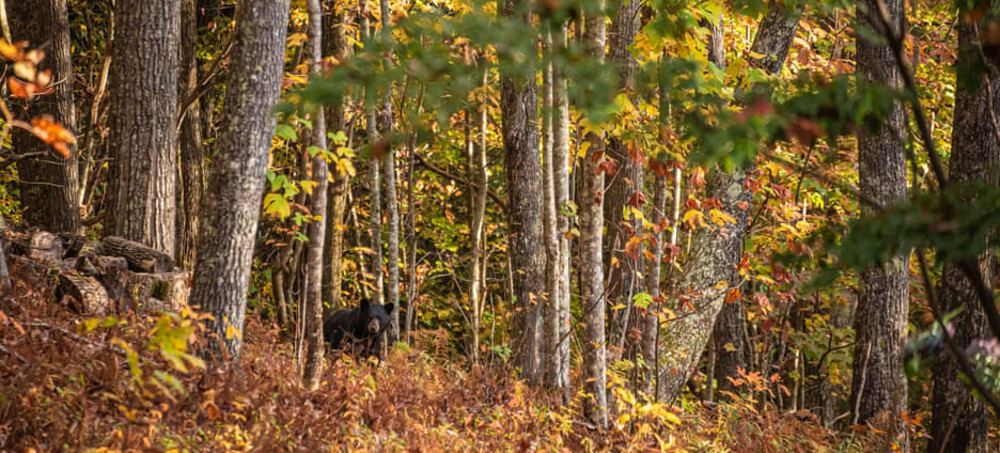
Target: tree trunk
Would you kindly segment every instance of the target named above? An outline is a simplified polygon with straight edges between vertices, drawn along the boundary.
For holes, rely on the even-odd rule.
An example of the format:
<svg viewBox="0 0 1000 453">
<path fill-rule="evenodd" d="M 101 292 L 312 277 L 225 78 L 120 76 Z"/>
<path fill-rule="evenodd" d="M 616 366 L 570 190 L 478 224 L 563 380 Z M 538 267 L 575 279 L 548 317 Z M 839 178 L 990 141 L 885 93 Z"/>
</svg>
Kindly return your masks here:
<svg viewBox="0 0 1000 453">
<path fill-rule="evenodd" d="M 506 182 L 508 194 L 509 251 L 513 272 L 513 298 L 512 305 L 514 313 L 512 348 L 515 354 L 515 363 L 521 370 L 522 376 L 532 383 L 538 382 L 541 359 L 540 305 L 544 287 L 544 256 L 542 225 L 543 200 L 541 183 L 542 175 L 538 145 L 537 90 L 534 78 L 525 79 L 511 75 L 504 69 L 505 63 L 501 61 L 501 110 Z M 500 16 L 531 23 L 531 9 L 524 0 L 503 0 L 500 9 Z"/>
<path fill-rule="evenodd" d="M 995 187 L 1000 177 L 1000 145 L 993 125 L 1000 107 L 1000 77 L 994 67 L 978 78 L 979 67 L 988 67 L 989 63 L 982 60 L 977 29 L 961 20 L 958 25 L 959 45 L 958 69 L 949 181 L 954 184 L 983 184 Z M 960 369 L 955 358 L 949 354 L 942 354 L 934 364 L 933 414 L 928 451 L 986 452 L 987 448 L 988 411 L 982 399 L 973 395 L 969 386 L 958 379 Z M 949 263 L 944 268 L 938 311 L 947 313 L 964 306 L 964 310 L 949 323 L 953 328 L 951 336 L 960 350 L 965 350 L 973 341 L 989 337 L 985 316 L 972 285 L 957 264 Z M 992 282 L 994 254 L 990 248 L 977 259 L 985 282 Z"/>
<path fill-rule="evenodd" d="M 658 313 L 662 301 L 660 290 L 661 263 L 663 258 L 663 240 L 664 236 L 660 228 L 666 218 L 666 174 L 664 169 L 663 174 L 655 171 L 653 207 L 651 222 L 656 228 L 651 245 L 650 258 L 646 261 L 645 282 L 645 291 L 654 298 L 654 305 L 648 306 L 642 318 L 642 340 L 641 344 L 642 358 L 645 364 L 643 368 L 643 390 L 649 394 L 655 394 L 653 386 L 655 385 L 654 372 L 657 368 L 656 348 L 659 325 Z"/>
<path fill-rule="evenodd" d="M 312 159 L 312 178 L 316 185 L 313 190 L 311 212 L 324 214 L 322 219 L 312 221 L 309 225 L 309 241 L 307 246 L 305 307 L 306 353 L 303 371 L 303 384 L 309 391 L 318 390 L 323 367 L 324 348 L 323 329 L 323 309 L 322 286 L 324 263 L 323 257 L 328 219 L 327 219 L 328 171 L 325 153 L 327 149 L 326 122 L 324 108 L 318 107 L 314 113 L 311 145 L 320 150 Z M 319 0 L 307 0 L 307 9 L 309 17 L 308 32 L 308 46 L 310 77 L 318 77 L 322 75 L 321 61 L 323 57 L 323 11 Z"/>
<path fill-rule="evenodd" d="M 585 326 L 583 346 L 584 411 L 587 418 L 600 429 L 608 427 L 606 385 L 605 295 L 602 252 L 604 188 L 604 174 L 599 167 L 604 158 L 604 133 L 592 132 L 586 136 L 590 145 L 582 159 L 580 168 L 581 174 L 578 180 L 578 196 L 580 229 L 579 264 L 581 282 L 580 293 L 582 315 Z M 602 12 L 587 16 L 584 40 L 588 56 L 603 63 L 605 44 L 605 17 Z M 595 10 L 603 11 L 603 0 Z"/>
<path fill-rule="evenodd" d="M 488 125 L 488 107 L 485 100 L 478 108 L 477 128 L 477 139 L 474 144 L 470 139 L 468 144 L 469 170 L 468 180 L 473 183 L 470 211 L 471 215 L 470 233 L 472 237 L 471 266 L 468 301 L 472 318 L 473 348 L 472 358 L 474 363 L 479 363 L 479 334 L 483 303 L 483 283 L 485 279 L 485 272 L 483 260 L 485 214 L 487 198 L 488 185 L 486 136 Z M 488 69 L 483 69 L 482 85 L 485 90 L 488 86 Z M 471 121 L 471 113 L 466 118 Z"/>
<path fill-rule="evenodd" d="M 17 166 L 24 222 L 50 232 L 78 233 L 81 225 L 79 209 L 79 185 L 77 151 L 75 144 L 68 144 L 73 157 L 66 160 L 51 153 L 49 145 L 42 142 L 30 132 L 15 127 L 11 137 L 13 149 L 19 154 L 42 152 L 47 154 L 18 161 Z M 31 2 L 21 1 L 7 1 L 11 30 L 15 41 L 27 40 L 31 46 L 41 46 L 46 54 L 38 69 L 52 70 L 54 94 L 35 97 L 27 106 L 27 116 L 32 118 L 47 114 L 68 129 L 73 130 L 77 127 L 73 96 L 73 72 L 68 14 L 66 0 L 40 0 Z"/>
<path fill-rule="evenodd" d="M 178 105 L 182 110 L 183 120 L 179 127 L 180 173 L 181 189 L 178 193 L 177 205 L 181 208 L 182 215 L 177 222 L 177 260 L 189 269 L 193 268 L 196 257 L 198 224 L 200 217 L 200 208 L 205 185 L 204 174 L 204 157 L 200 111 L 200 102 L 196 99 L 188 105 L 187 103 L 196 91 L 198 80 L 197 60 L 196 55 L 198 40 L 198 16 L 196 0 L 182 0 L 181 34 L 179 56 Z"/>
<path fill-rule="evenodd" d="M 711 229 L 701 229 L 696 233 L 680 285 L 683 307 L 678 307 L 679 318 L 672 320 L 663 334 L 660 347 L 665 354 L 659 373 L 661 398 L 671 400 L 679 395 L 700 357 L 711 334 L 728 292 L 736 282 L 738 266 L 746 233 L 752 194 L 744 188 L 748 168 L 735 168 L 728 172 L 714 166 L 707 174 L 706 197 L 717 199 L 722 205 L 719 209 L 735 219 L 735 223 Z M 755 66 L 775 75 L 782 68 L 801 16 L 801 7 L 788 11 L 782 3 L 774 1 L 769 3 L 768 13 L 761 22 L 750 51 L 763 57 L 751 61 Z M 730 284 L 722 289 L 717 285 L 721 280 Z"/>
<path fill-rule="evenodd" d="M 642 219 L 630 212 L 623 217 L 625 210 L 631 207 L 628 203 L 643 192 L 643 169 L 640 159 L 629 155 L 627 144 L 619 137 L 611 137 L 607 143 L 607 154 L 615 160 L 617 170 L 608 186 L 604 209 L 607 231 L 604 239 L 605 267 L 609 280 L 608 297 L 608 307 L 624 306 L 624 309 L 611 309 L 611 320 L 609 328 L 609 352 L 616 358 L 626 350 L 625 341 L 629 330 L 641 328 L 636 321 L 637 314 L 633 306 L 633 296 L 644 289 L 641 280 L 642 249 L 627 254 L 626 246 L 636 234 L 642 234 Z M 617 14 L 612 20 L 608 35 L 610 40 L 608 58 L 618 66 L 621 93 L 633 90 L 633 79 L 639 65 L 628 48 L 632 44 L 640 25 L 639 20 L 640 2 L 629 0 L 618 0 Z M 628 356 L 633 359 L 638 347 L 637 342 L 628 347 Z"/>
<path fill-rule="evenodd" d="M 567 211 L 570 201 L 570 149 L 569 128 L 570 120 L 567 81 L 562 65 L 555 61 L 552 68 L 553 128 L 553 181 L 557 214 L 559 287 L 555 315 L 549 322 L 556 324 L 553 326 L 555 353 L 546 360 L 551 378 L 551 387 L 568 391 L 569 387 L 571 314 L 570 315 L 571 292 L 571 252 L 570 239 L 566 236 L 570 229 L 570 218 Z M 552 38 L 555 52 L 563 52 L 567 45 L 566 23 L 553 27 Z M 564 400 L 569 396 L 564 393 Z"/>
<path fill-rule="evenodd" d="M 181 0 L 119 0 L 116 5 L 116 24 L 112 47 L 112 65 L 110 71 L 110 88 L 109 145 L 112 159 L 109 165 L 107 216 L 107 230 L 109 234 L 140 242 L 170 254 L 175 254 L 175 238 L 177 153 L 175 128 L 178 108 L 178 60 Z"/>
<path fill-rule="evenodd" d="M 390 303 L 399 308 L 399 234 L 400 224 L 396 182 L 395 157 L 391 143 L 393 116 L 392 101 L 393 87 L 390 82 L 383 97 L 383 134 L 389 141 L 389 145 L 385 153 L 383 164 L 386 189 L 386 205 L 389 224 L 387 251 L 388 270 L 387 293 L 385 303 Z M 382 29 L 386 49 L 392 49 L 391 26 L 391 15 L 389 0 L 380 0 Z M 390 313 L 391 327 L 388 333 L 390 343 L 399 340 L 399 310 L 394 310 Z M 391 50 L 387 50 L 387 54 L 384 61 L 386 71 L 390 71 L 393 60 Z"/>
<path fill-rule="evenodd" d="M 544 207 L 543 229 L 546 260 L 545 267 L 545 308 L 543 316 L 543 342 L 544 354 L 547 359 L 541 370 L 544 385 L 549 388 L 555 388 L 554 382 L 557 375 L 553 370 L 553 362 L 558 353 L 559 335 L 558 317 L 561 285 L 560 278 L 559 236 L 557 214 L 558 210 L 556 196 L 554 168 L 560 163 L 553 163 L 554 132 L 553 125 L 553 62 L 545 66 L 543 75 L 542 136 Z M 552 56 L 553 41 L 551 28 L 547 28 L 543 33 L 543 51 Z"/>
<path fill-rule="evenodd" d="M 374 275 L 374 293 L 372 297 L 373 301 L 378 304 L 383 304 L 384 298 L 383 292 L 384 282 L 382 264 L 382 221 L 381 170 L 380 159 L 377 155 L 380 151 L 376 148 L 382 146 L 378 129 L 377 98 L 377 90 L 372 90 L 365 95 L 366 132 L 369 146 L 373 152 L 370 163 L 370 213 L 369 217 L 371 241 L 370 247 L 374 252 L 372 259 L 372 271 Z M 362 26 L 362 35 L 373 40 L 374 33 L 367 10 L 368 6 L 368 0 L 364 0 Z"/>
<path fill-rule="evenodd" d="M 223 347 L 230 360 L 238 359 L 242 341 L 247 291 L 267 160 L 276 123 L 273 110 L 279 99 L 283 70 L 283 61 L 289 5 L 289 0 L 246 0 L 237 7 L 234 51 L 230 59 L 230 77 L 227 87 L 223 117 L 226 122 L 221 128 L 215 162 L 210 171 L 209 194 L 203 207 L 204 219 L 200 226 L 198 256 L 192 289 L 191 303 L 214 315 L 213 329 L 218 338 L 213 338 L 210 353 L 221 354 Z"/>
<path fill-rule="evenodd" d="M 872 265 L 861 272 L 861 287 L 855 323 L 855 343 L 851 402 L 855 423 L 864 423 L 887 411 L 896 422 L 906 409 L 907 387 L 902 358 L 909 299 L 908 250 L 886 263 Z M 906 126 L 904 106 L 897 102 L 889 115 L 884 120 L 878 131 L 861 130 L 858 134 L 858 159 L 861 196 L 887 206 L 906 201 L 907 195 L 904 136 Z M 903 83 L 890 46 L 882 41 L 873 42 L 860 33 L 857 39 L 857 73 L 859 81 L 899 88 Z M 879 10 L 880 0 L 864 0 L 857 3 L 858 24 L 884 37 L 886 32 L 880 25 Z M 884 4 L 897 34 L 901 31 L 904 17 L 902 0 L 885 0 Z M 890 435 L 901 442 L 902 450 L 906 451 L 907 435 L 904 425 L 897 423 Z M 877 208 L 862 204 L 862 217 L 879 216 Z"/>
<path fill-rule="evenodd" d="M 343 224 L 350 181 L 350 175 L 338 171 L 334 171 L 332 184 L 329 188 L 328 198 L 327 221 L 324 258 L 323 300 L 327 301 L 333 309 L 341 308 L 342 276 L 342 261 L 344 249 L 344 234 L 345 228 Z M 344 34 L 345 18 L 344 9 L 334 6 L 334 11 L 324 17 L 324 33 L 325 53 L 341 61 L 349 57 L 350 47 Z M 334 133 L 345 130 L 345 106 L 348 100 L 341 104 L 327 107 L 326 116 L 327 130 Z"/>
</svg>

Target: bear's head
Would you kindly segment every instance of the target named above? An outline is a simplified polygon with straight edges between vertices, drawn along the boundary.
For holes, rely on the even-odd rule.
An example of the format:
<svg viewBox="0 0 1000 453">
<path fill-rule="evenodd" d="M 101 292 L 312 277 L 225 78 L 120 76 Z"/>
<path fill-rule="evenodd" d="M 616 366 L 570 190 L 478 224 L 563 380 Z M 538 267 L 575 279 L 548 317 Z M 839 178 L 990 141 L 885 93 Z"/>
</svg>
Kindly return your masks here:
<svg viewBox="0 0 1000 453">
<path fill-rule="evenodd" d="M 361 319 L 364 324 L 365 334 L 369 336 L 377 336 L 388 329 L 390 322 L 390 315 L 395 306 L 391 303 L 386 305 L 372 304 L 368 299 L 362 299 L 360 307 Z"/>
</svg>

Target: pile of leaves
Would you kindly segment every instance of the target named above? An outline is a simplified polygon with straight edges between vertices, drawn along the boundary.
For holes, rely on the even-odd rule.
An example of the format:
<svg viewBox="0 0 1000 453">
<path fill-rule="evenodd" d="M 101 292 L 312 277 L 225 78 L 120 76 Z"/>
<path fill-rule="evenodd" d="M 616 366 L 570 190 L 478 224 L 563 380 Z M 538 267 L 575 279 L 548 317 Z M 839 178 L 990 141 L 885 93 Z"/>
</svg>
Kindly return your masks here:
<svg viewBox="0 0 1000 453">
<path fill-rule="evenodd" d="M 193 353 L 204 336 L 200 315 L 190 312 L 145 315 L 125 314 L 115 318 L 91 319 L 78 317 L 51 299 L 51 290 L 19 277 L 12 292 L 0 297 L 0 450 L 47 451 L 99 446 L 117 449 L 219 451 L 366 451 L 635 451 L 692 450 L 773 451 L 849 451 L 856 448 L 826 431 L 811 416 L 756 409 L 751 402 L 705 408 L 691 403 L 673 407 L 647 401 L 630 393 L 625 385 L 612 377 L 610 391 L 615 395 L 614 426 L 606 432 L 597 432 L 582 418 L 578 395 L 567 405 L 558 404 L 563 397 L 527 386 L 503 365 L 467 366 L 424 351 L 419 331 L 413 347 L 397 344 L 383 363 L 357 362 L 345 357 L 329 364 L 318 392 L 301 388 L 290 344 L 280 341 L 278 330 L 261 324 L 254 315 L 249 317 L 244 350 L 237 369 L 212 368 Z"/>
</svg>

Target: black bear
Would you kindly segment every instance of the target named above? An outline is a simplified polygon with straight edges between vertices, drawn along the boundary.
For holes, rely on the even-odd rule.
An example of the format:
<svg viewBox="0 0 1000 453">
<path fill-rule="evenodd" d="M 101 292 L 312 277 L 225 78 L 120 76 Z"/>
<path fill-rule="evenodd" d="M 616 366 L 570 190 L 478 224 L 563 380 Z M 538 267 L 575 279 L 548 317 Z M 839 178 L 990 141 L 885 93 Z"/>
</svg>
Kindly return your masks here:
<svg viewBox="0 0 1000 453">
<path fill-rule="evenodd" d="M 363 299 L 359 307 L 352 309 L 341 309 L 335 312 L 325 320 L 323 331 L 325 340 L 329 343 L 332 349 L 354 354 L 360 357 L 368 357 L 373 355 L 381 361 L 381 340 L 390 324 L 390 314 L 394 308 L 393 304 L 379 305 Z"/>
</svg>

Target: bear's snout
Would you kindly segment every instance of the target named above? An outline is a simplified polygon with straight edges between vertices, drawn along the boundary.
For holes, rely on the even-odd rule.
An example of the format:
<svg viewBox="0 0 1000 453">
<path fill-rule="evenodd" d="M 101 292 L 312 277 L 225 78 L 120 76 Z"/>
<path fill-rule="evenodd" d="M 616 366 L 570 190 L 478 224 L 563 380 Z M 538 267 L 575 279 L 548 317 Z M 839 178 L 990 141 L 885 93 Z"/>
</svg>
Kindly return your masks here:
<svg viewBox="0 0 1000 453">
<path fill-rule="evenodd" d="M 380 330 L 380 322 L 376 319 L 372 319 L 369 323 L 367 329 L 370 334 L 378 334 Z"/>
</svg>

